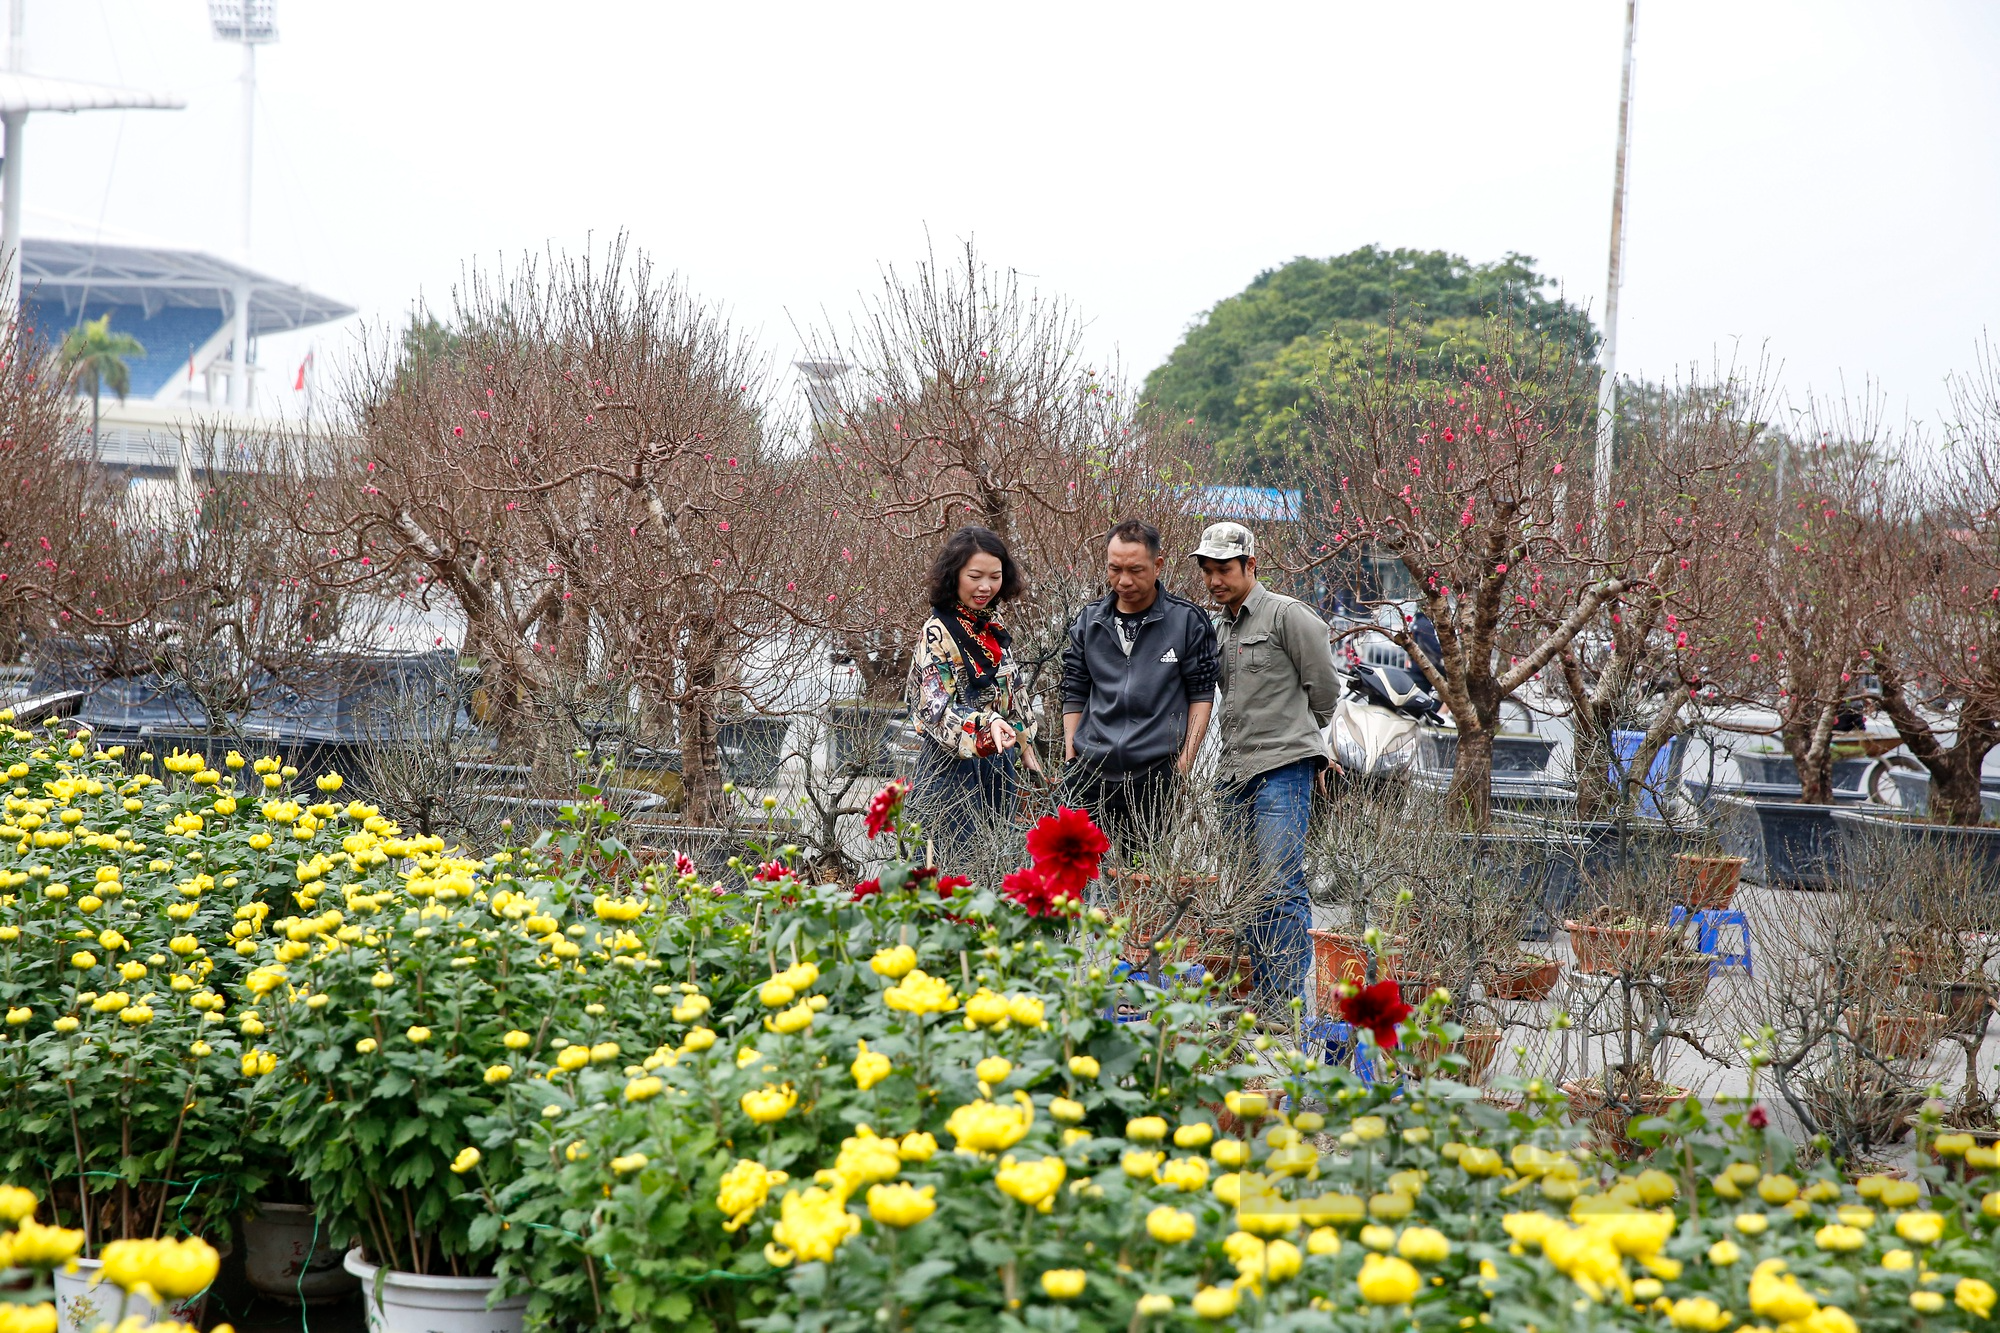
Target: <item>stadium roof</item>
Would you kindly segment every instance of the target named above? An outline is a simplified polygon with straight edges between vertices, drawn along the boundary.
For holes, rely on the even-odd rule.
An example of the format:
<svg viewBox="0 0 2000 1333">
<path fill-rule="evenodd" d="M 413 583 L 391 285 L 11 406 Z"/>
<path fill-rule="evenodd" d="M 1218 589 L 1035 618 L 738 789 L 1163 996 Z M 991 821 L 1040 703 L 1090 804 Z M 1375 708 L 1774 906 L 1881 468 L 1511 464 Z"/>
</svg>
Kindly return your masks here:
<svg viewBox="0 0 2000 1333">
<path fill-rule="evenodd" d="M 180 109 L 185 107 L 185 100 L 172 94 L 17 72 L 0 72 L 0 113 L 63 112 L 102 109 Z"/>
<path fill-rule="evenodd" d="M 1300 491 L 1242 486 L 1210 486 L 1198 489 L 1193 493 L 1187 506 L 1187 512 L 1208 519 L 1226 519 L 1244 521 L 1299 521 Z"/>
<path fill-rule="evenodd" d="M 107 244 L 97 242 L 28 238 L 22 244 L 22 292 L 44 306 L 59 303 L 67 312 L 102 303 L 140 307 L 150 316 L 169 306 L 231 312 L 235 290 L 247 286 L 250 292 L 250 331 L 253 336 L 285 332 L 340 319 L 356 312 L 353 307 L 199 251 Z M 4 98 L 5 79 L 22 77 L 0 75 L 0 98 Z"/>
</svg>

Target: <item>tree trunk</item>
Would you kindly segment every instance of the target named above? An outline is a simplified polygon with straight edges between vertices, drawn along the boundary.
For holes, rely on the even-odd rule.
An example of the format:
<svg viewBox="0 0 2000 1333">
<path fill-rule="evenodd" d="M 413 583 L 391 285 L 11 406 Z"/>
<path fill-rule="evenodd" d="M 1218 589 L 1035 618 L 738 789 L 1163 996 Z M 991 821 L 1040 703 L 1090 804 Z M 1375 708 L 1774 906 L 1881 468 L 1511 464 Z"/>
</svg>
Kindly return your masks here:
<svg viewBox="0 0 2000 1333">
<path fill-rule="evenodd" d="M 1609 711 L 1586 699 L 1575 699 L 1572 711 L 1573 745 L 1572 769 L 1577 791 L 1577 812 L 1580 819 L 1589 820 L 1609 817 L 1617 801 L 1611 778 L 1614 753 L 1611 745 Z"/>
<path fill-rule="evenodd" d="M 1620 813 L 1629 813 L 1636 809 L 1650 777 L 1653 764 L 1661 751 L 1680 729 L 1678 720 L 1686 695 L 1675 694 L 1671 703 L 1663 707 L 1646 730 L 1637 749 L 1626 764 L 1619 796 Z M 1656 807 L 1664 808 L 1663 793 L 1654 792 Z"/>
<path fill-rule="evenodd" d="M 688 664 L 688 696 L 681 707 L 682 770 L 687 823 L 697 827 L 718 827 L 724 825 L 730 797 L 721 790 L 723 783 L 720 762 L 716 691 L 717 670 L 712 660 L 703 658 Z"/>
<path fill-rule="evenodd" d="M 1948 748 L 1940 744 L 1936 732 L 1911 703 L 1905 691 L 1905 682 L 1886 651 L 1875 652 L 1884 708 L 1906 746 L 1932 776 L 1931 811 L 1954 826 L 1975 826 L 1984 820 L 1979 777 L 1993 736 L 1992 711 L 1978 696 L 1959 711 L 1955 744 Z"/>
<path fill-rule="evenodd" d="M 1792 719 L 1781 729 L 1781 736 L 1798 772 L 1801 788 L 1798 802 L 1804 804 L 1831 804 L 1833 799 L 1831 781 L 1831 733 L 1837 710 L 1831 706 L 1823 706 L 1811 713 Z"/>
<path fill-rule="evenodd" d="M 1951 826 L 1975 826 L 1983 821 L 1983 809 L 1980 776 L 1985 750 L 1961 737 L 1959 744 L 1925 761 L 1931 776 L 1931 814 L 1944 817 Z"/>
<path fill-rule="evenodd" d="M 1483 831 L 1489 826 L 1493 753 L 1493 734 L 1467 717 L 1459 720 L 1459 732 L 1451 781 L 1447 794 L 1447 803 L 1451 811 L 1463 815 L 1466 826 L 1475 831 Z"/>
</svg>

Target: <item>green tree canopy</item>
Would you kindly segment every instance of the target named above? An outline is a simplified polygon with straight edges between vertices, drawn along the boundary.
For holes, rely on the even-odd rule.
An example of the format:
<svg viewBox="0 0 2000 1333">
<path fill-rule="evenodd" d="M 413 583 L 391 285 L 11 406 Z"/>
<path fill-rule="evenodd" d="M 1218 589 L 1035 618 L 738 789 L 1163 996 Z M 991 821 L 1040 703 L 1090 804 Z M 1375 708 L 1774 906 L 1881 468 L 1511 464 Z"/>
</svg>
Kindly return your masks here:
<svg viewBox="0 0 2000 1333">
<path fill-rule="evenodd" d="M 1303 406 L 1331 367 L 1328 391 L 1372 357 L 1378 361 L 1387 343 L 1380 333 L 1396 322 L 1424 350 L 1452 360 L 1484 354 L 1489 338 L 1481 328 L 1496 317 L 1509 323 L 1513 335 L 1553 339 L 1581 361 L 1594 357 L 1598 335 L 1583 310 L 1547 293 L 1552 283 L 1536 271 L 1531 258 L 1511 253 L 1493 264 L 1476 264 L 1442 251 L 1386 250 L 1372 246 L 1324 260 L 1302 257 L 1257 276 L 1243 292 L 1219 302 L 1190 329 L 1168 359 L 1147 377 L 1144 396 L 1162 410 L 1188 414 L 1217 433 L 1221 454 L 1237 461 L 1247 476 L 1271 476 L 1301 440 Z"/>
</svg>

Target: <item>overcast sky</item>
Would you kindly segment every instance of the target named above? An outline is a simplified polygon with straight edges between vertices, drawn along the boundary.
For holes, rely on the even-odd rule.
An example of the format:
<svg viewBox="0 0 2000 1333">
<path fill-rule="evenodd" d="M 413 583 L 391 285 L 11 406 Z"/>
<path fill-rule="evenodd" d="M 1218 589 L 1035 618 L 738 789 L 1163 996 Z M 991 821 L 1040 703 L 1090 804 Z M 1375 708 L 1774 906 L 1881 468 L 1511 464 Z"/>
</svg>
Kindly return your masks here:
<svg viewBox="0 0 2000 1333">
<path fill-rule="evenodd" d="M 1595 311 L 1603 308 L 1622 10 L 1618 0 L 1475 3 L 846 5 L 279 0 L 280 41 L 259 51 L 255 264 L 394 322 L 420 292 L 442 303 L 464 264 L 626 231 L 786 364 L 799 352 L 792 325 L 847 314 L 885 265 L 965 240 L 1081 307 L 1097 354 L 1143 376 L 1199 313 L 1271 265 L 1371 244 L 1447 249 L 1478 261 L 1522 251 Z M 1928 418 L 2000 309 L 1995 207 L 2000 204 L 2000 4 L 1641 0 L 1620 369 L 1658 376 L 1690 361 L 1768 349 L 1793 393 L 1880 381 L 1894 410 Z M 30 69 L 181 92 L 186 111 L 36 116 L 29 127 L 25 193 L 29 233 L 235 250 L 241 49 L 213 40 L 201 0 L 27 0 Z M 285 390 L 307 345 L 336 357 L 351 325 L 267 344 L 263 361 Z"/>
</svg>

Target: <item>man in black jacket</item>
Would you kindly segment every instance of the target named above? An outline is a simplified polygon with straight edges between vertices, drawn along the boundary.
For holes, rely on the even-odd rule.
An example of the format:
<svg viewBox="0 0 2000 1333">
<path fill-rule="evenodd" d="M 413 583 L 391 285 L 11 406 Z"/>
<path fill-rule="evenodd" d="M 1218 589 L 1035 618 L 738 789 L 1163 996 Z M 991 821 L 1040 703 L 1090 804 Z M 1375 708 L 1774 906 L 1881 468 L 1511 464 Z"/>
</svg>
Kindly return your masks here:
<svg viewBox="0 0 2000 1333">
<path fill-rule="evenodd" d="M 1143 846 L 1167 811 L 1174 780 L 1191 769 L 1208 727 L 1219 669 L 1214 629 L 1208 616 L 1191 602 L 1159 587 L 1165 561 L 1158 529 L 1135 519 L 1112 528 L 1106 550 L 1107 596 L 1083 609 L 1072 627 L 1065 656 L 1062 685 L 1065 749 L 1070 765 L 1065 781 L 1067 800 L 1088 810 L 1126 857 Z"/>
</svg>

